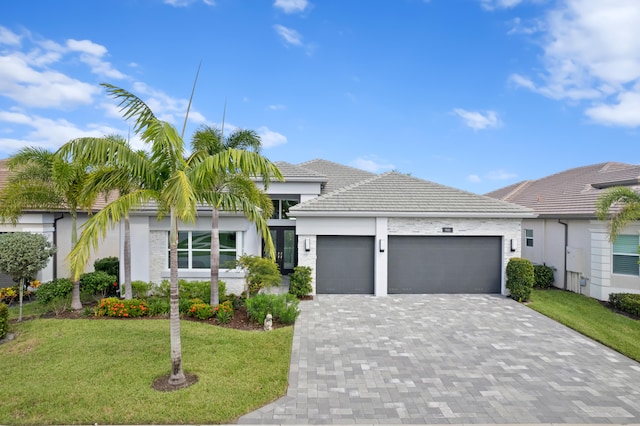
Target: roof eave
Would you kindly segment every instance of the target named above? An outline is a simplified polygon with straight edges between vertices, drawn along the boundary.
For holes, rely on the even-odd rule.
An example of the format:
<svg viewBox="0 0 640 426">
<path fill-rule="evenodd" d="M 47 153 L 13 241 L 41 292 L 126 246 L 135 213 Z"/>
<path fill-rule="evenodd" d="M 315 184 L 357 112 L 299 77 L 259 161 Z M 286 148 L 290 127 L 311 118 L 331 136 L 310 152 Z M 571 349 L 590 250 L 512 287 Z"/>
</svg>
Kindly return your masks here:
<svg viewBox="0 0 640 426">
<path fill-rule="evenodd" d="M 293 211 L 289 210 L 289 216 L 298 217 L 315 217 L 319 216 L 324 217 L 404 217 L 427 218 L 470 218 L 525 219 L 536 218 L 538 214 L 526 212 L 511 213 L 505 212 L 405 212 L 383 211 L 322 211 L 318 210 L 310 211 Z"/>
</svg>

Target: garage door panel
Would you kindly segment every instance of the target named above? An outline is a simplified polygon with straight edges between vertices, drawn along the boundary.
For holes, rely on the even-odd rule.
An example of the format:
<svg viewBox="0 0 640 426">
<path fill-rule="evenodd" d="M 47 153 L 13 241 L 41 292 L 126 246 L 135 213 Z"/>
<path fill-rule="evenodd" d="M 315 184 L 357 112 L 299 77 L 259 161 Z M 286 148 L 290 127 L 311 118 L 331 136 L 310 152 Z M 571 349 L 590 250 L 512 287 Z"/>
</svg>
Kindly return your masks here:
<svg viewBox="0 0 640 426">
<path fill-rule="evenodd" d="M 361 236 L 318 236 L 317 245 L 317 259 L 316 290 L 317 294 L 373 294 L 374 280 L 374 265 L 373 261 L 374 249 L 374 238 Z"/>
<path fill-rule="evenodd" d="M 426 237 L 394 236 L 389 238 L 389 262 L 388 275 L 389 293 L 501 293 L 501 237 Z"/>
</svg>

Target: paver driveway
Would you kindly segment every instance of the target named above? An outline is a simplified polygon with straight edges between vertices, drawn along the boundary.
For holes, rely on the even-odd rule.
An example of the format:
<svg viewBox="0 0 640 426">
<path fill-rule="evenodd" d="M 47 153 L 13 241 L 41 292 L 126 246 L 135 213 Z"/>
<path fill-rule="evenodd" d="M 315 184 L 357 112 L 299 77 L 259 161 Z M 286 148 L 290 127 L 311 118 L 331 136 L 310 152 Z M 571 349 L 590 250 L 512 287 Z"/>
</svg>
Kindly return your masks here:
<svg viewBox="0 0 640 426">
<path fill-rule="evenodd" d="M 625 357 L 507 298 L 488 295 L 411 295 L 380 297 L 319 295 L 315 300 L 301 303 L 302 313 L 296 323 L 287 396 L 239 419 L 239 423 L 343 423 L 640 423 L 640 364 Z"/>
</svg>

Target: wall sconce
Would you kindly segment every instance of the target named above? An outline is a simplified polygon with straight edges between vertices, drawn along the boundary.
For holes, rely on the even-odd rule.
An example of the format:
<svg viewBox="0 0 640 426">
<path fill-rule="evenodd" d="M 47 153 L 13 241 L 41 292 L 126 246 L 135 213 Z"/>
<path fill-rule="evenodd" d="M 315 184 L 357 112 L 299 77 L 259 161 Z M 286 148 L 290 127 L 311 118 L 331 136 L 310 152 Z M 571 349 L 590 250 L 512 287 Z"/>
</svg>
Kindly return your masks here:
<svg viewBox="0 0 640 426">
<path fill-rule="evenodd" d="M 306 252 L 309 252 L 311 247 L 310 238 L 306 238 L 304 242 L 304 247 Z"/>
<path fill-rule="evenodd" d="M 515 239 L 511 239 L 510 242 L 510 248 L 511 252 L 515 252 L 517 250 L 518 246 L 517 240 Z"/>
<path fill-rule="evenodd" d="M 379 242 L 379 251 L 382 252 L 380 253 L 385 252 L 386 248 L 386 240 L 382 239 L 380 239 Z"/>
</svg>

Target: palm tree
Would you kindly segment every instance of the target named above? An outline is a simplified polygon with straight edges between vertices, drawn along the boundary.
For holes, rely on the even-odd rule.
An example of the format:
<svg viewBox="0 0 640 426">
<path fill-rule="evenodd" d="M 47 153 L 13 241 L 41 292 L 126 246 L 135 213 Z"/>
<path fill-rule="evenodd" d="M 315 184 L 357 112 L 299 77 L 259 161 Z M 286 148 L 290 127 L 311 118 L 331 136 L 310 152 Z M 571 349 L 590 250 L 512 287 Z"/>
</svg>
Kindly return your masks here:
<svg viewBox="0 0 640 426">
<path fill-rule="evenodd" d="M 82 190 L 88 175 L 88 165 L 72 157 L 62 156 L 42 148 L 32 147 L 25 147 L 8 160 L 8 166 L 11 173 L 8 183 L 0 194 L 0 220 L 9 221 L 15 225 L 25 209 L 59 210 L 63 208 L 69 209 L 72 221 L 71 238 L 71 245 L 75 246 L 77 239 L 77 215 L 79 210 L 89 210 L 97 196 L 95 192 Z M 73 280 L 74 284 L 72 294 L 72 308 L 76 310 L 82 309 L 78 277 Z"/>
<path fill-rule="evenodd" d="M 628 187 L 614 187 L 605 191 L 599 198 L 596 205 L 596 211 L 597 217 L 601 220 L 605 220 L 610 219 L 608 224 L 610 240 L 614 242 L 622 230 L 629 224 L 640 219 L 640 195 Z M 618 207 L 612 213 L 611 210 L 613 206 Z"/>
<path fill-rule="evenodd" d="M 88 176 L 84 188 L 84 192 L 95 193 L 102 193 L 107 197 L 111 192 L 116 191 L 119 196 L 126 195 L 137 189 L 141 188 L 143 183 L 129 172 L 127 168 L 115 165 L 105 164 L 96 164 Z M 124 227 L 123 252 L 124 274 L 124 299 L 132 299 L 131 274 L 131 243 L 130 222 L 129 213 L 125 211 L 123 223 Z M 113 145 L 111 151 L 117 156 L 118 149 L 130 148 L 126 139 L 118 135 L 109 135 L 104 138 L 104 143 Z M 146 155 L 145 151 L 137 151 L 138 155 L 145 157 Z M 82 143 L 82 138 L 72 143 Z M 90 138 L 87 143 L 92 143 Z"/>
<path fill-rule="evenodd" d="M 220 261 L 219 226 L 219 214 L 221 210 L 230 211 L 241 211 L 251 221 L 255 223 L 264 240 L 268 255 L 273 256 L 274 249 L 267 223 L 273 212 L 273 205 L 269 196 L 257 187 L 251 177 L 260 176 L 267 185 L 271 178 L 282 179 L 282 175 L 275 165 L 259 154 L 261 143 L 259 136 L 253 130 L 236 130 L 224 139 L 223 130 L 205 126 L 197 130 L 192 139 L 192 153 L 189 162 L 195 173 L 201 176 L 193 179 L 197 184 L 196 193 L 200 202 L 211 206 L 212 219 L 210 267 L 211 275 L 210 294 L 212 307 L 219 303 L 218 285 Z M 213 169 L 211 173 L 204 173 L 201 169 L 210 163 Z"/>
<path fill-rule="evenodd" d="M 124 118 L 134 120 L 134 131 L 149 148 L 150 154 L 143 157 L 127 146 L 106 138 L 84 138 L 72 141 L 61 148 L 61 153 L 69 153 L 76 158 L 81 158 L 92 164 L 104 164 L 125 170 L 136 184 L 130 191 L 111 202 L 86 222 L 78 242 L 68 256 L 74 277 L 79 276 L 88 260 L 92 249 L 96 247 L 100 237 L 104 237 L 110 224 L 118 223 L 132 210 L 151 202 L 156 202 L 160 218 L 168 213 L 170 217 L 169 243 L 170 247 L 170 315 L 171 369 L 168 382 L 171 386 L 180 387 L 186 385 L 186 378 L 183 372 L 180 333 L 177 242 L 178 238 L 178 220 L 192 223 L 195 219 L 197 201 L 192 184 L 188 177 L 188 165 L 184 157 L 183 139 L 172 125 L 157 118 L 146 104 L 136 96 L 123 89 L 107 84 L 103 84 L 109 95 L 118 101 Z"/>
</svg>

